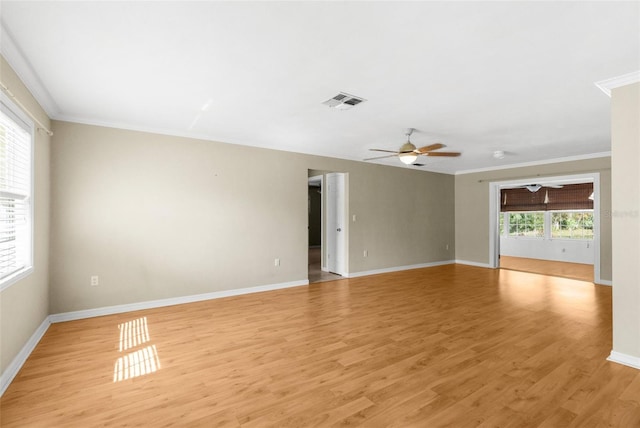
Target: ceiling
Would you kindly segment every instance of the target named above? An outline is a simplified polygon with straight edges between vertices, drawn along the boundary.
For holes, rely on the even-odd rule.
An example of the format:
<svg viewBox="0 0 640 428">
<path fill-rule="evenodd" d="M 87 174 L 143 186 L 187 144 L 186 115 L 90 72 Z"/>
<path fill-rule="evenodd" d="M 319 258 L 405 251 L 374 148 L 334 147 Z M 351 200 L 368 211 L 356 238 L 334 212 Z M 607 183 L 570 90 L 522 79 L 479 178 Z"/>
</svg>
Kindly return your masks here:
<svg viewBox="0 0 640 428">
<path fill-rule="evenodd" d="M 420 158 L 422 169 L 450 174 L 567 158 L 597 157 L 610 152 L 610 99 L 593 83 L 640 70 L 640 2 L 170 2 L 18 2 L 2 0 L 0 14 L 3 30 L 2 53 L 52 118 L 355 160 L 375 156 L 369 148 L 396 150 L 406 140 L 404 129 L 417 128 L 411 139 L 417 147 L 441 141 L 448 151 L 462 151 L 460 158 Z M 349 110 L 336 110 L 321 104 L 342 91 L 368 100 Z M 375 161 L 404 168 L 397 158 Z M 496 149 L 506 152 L 502 160 L 491 156 Z"/>
</svg>

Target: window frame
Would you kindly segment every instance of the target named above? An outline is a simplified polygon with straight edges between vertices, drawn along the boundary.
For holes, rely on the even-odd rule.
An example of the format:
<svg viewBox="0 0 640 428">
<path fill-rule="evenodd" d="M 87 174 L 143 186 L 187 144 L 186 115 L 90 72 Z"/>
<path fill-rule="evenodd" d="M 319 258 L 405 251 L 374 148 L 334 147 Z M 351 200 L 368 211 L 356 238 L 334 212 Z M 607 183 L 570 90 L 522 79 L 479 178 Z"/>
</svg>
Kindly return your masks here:
<svg viewBox="0 0 640 428">
<path fill-rule="evenodd" d="M 504 233 L 502 236 L 509 238 L 516 239 L 537 239 L 535 240 L 545 239 L 546 231 L 546 217 L 545 211 L 508 211 L 501 213 L 505 215 L 504 216 L 504 227 L 503 231 Z M 541 214 L 543 222 L 542 225 L 542 235 L 540 236 L 514 235 L 510 234 L 511 222 L 510 220 L 511 214 L 523 214 L 525 215 L 530 214 L 532 215 Z M 535 220 L 532 224 L 535 228 L 536 223 Z"/>
<path fill-rule="evenodd" d="M 500 212 L 500 216 L 497 227 L 498 227 L 499 237 L 503 238 L 516 239 L 547 240 L 582 242 L 595 241 L 595 234 L 590 238 L 552 237 L 552 217 L 554 213 L 572 213 L 576 212 L 585 213 L 591 213 L 593 219 L 595 216 L 595 209 L 578 209 L 576 210 L 560 210 L 538 211 L 506 211 Z M 525 236 L 511 235 L 509 234 L 510 222 L 510 214 L 521 214 L 524 213 L 543 213 L 543 236 Z"/>
<path fill-rule="evenodd" d="M 591 238 L 586 238 L 582 237 L 578 238 L 568 237 L 553 237 L 553 222 L 552 220 L 553 214 L 564 213 L 590 213 L 592 218 L 593 223 L 594 210 L 577 209 L 575 210 L 564 210 L 548 211 L 552 214 L 549 215 L 550 228 L 549 226 L 549 239 L 554 240 L 562 240 L 583 242 L 588 241 L 593 241 L 594 237 L 593 228 L 592 230 L 592 234 Z"/>
<path fill-rule="evenodd" d="M 3 92 L 0 92 L 0 110 L 24 130 L 29 134 L 30 164 L 28 170 L 30 178 L 27 210 L 27 225 L 26 229 L 29 236 L 27 238 L 27 255 L 28 259 L 25 266 L 4 278 L 0 279 L 0 292 L 4 291 L 14 284 L 30 275 L 34 270 L 34 239 L 35 205 L 35 143 L 36 129 L 34 121 Z"/>
</svg>

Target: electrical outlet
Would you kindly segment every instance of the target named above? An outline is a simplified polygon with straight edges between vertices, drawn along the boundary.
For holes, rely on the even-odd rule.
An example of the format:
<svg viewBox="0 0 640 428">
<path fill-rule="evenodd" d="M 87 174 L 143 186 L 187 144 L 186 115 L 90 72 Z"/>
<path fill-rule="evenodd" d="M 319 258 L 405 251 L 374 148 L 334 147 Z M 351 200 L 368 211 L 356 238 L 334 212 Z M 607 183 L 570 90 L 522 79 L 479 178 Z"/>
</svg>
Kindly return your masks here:
<svg viewBox="0 0 640 428">
<path fill-rule="evenodd" d="M 449 250 L 449 244 L 446 244 L 446 250 Z"/>
<path fill-rule="evenodd" d="M 278 258 L 277 257 L 274 261 L 274 266 L 278 267 L 279 265 L 280 267 L 280 259 Z"/>
<path fill-rule="evenodd" d="M 99 284 L 99 277 L 96 275 L 92 276 L 91 277 L 90 282 L 91 286 L 98 286 Z"/>
<path fill-rule="evenodd" d="M 363 257 L 368 257 L 368 251 L 366 250 L 364 250 L 363 255 Z"/>
</svg>

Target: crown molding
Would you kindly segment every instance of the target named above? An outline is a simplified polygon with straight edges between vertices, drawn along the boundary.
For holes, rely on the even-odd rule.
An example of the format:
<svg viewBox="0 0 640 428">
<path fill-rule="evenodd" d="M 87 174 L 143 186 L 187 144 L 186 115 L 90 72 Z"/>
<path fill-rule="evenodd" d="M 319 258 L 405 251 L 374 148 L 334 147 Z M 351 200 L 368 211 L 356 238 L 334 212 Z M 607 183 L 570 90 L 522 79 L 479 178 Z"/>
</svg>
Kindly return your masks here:
<svg viewBox="0 0 640 428">
<path fill-rule="evenodd" d="M 51 118 L 55 117 L 59 112 L 59 108 L 54 100 L 38 76 L 29 62 L 25 57 L 21 50 L 14 40 L 3 21 L 0 20 L 0 39 L 3 41 L 0 44 L 0 53 L 18 76 L 36 100 L 45 111 L 47 115 Z"/>
<path fill-rule="evenodd" d="M 638 70 L 627 74 L 596 82 L 594 82 L 595 86 L 604 92 L 607 96 L 611 97 L 611 90 L 619 87 L 624 86 L 635 83 L 640 82 L 640 70 Z"/>
<path fill-rule="evenodd" d="M 454 175 L 461 175 L 473 173 L 486 172 L 500 170 L 519 168 L 533 166 L 537 166 L 549 164 L 584 160 L 607 157 L 611 157 L 611 151 L 603 152 L 581 155 L 572 156 L 535 161 L 511 164 L 499 166 L 457 171 Z"/>
</svg>

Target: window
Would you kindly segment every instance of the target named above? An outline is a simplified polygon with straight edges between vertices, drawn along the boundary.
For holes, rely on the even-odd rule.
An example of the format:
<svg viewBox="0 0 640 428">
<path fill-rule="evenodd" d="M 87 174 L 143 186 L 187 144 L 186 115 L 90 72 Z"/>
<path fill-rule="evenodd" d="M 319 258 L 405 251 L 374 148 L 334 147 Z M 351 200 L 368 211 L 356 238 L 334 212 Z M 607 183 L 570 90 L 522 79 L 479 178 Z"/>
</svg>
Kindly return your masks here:
<svg viewBox="0 0 640 428">
<path fill-rule="evenodd" d="M 19 279 L 27 275 L 32 269 L 32 169 L 33 125 L 23 118 L 23 113 L 15 107 L 4 96 L 0 101 L 0 289 L 4 289 Z"/>
<path fill-rule="evenodd" d="M 510 212 L 508 220 L 509 224 L 508 232 L 508 236 L 544 237 L 544 212 Z"/>
<path fill-rule="evenodd" d="M 593 240 L 593 210 L 588 211 L 574 211 L 552 212 L 551 217 L 551 237 L 563 239 L 582 239 Z"/>
</svg>

